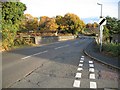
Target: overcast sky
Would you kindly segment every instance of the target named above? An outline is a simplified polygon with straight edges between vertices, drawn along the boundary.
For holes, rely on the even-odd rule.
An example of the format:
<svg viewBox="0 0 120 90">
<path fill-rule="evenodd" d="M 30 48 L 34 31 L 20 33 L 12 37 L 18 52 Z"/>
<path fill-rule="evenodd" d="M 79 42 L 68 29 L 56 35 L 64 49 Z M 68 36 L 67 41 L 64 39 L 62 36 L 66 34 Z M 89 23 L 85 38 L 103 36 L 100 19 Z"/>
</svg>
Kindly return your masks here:
<svg viewBox="0 0 120 90">
<path fill-rule="evenodd" d="M 76 14 L 81 18 L 99 18 L 101 9 L 101 6 L 96 4 L 98 3 L 102 3 L 103 5 L 103 16 L 109 16 L 118 18 L 118 3 L 120 0 L 19 0 L 28 6 L 27 7 L 27 11 L 26 9 L 25 13 L 28 13 L 32 15 L 33 16 L 37 17 L 42 16 L 46 16 L 53 17 L 57 15 L 62 15 L 62 16 L 67 13 L 72 13 Z"/>
</svg>

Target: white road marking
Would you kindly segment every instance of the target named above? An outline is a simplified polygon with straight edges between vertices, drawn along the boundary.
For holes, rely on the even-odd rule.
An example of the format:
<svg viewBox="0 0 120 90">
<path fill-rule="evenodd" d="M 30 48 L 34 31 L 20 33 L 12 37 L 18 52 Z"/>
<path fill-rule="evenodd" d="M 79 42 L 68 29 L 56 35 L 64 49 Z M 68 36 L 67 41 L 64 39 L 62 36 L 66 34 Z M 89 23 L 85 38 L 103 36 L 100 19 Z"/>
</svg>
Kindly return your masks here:
<svg viewBox="0 0 120 90">
<path fill-rule="evenodd" d="M 96 82 L 90 82 L 90 88 L 96 89 L 97 87 L 97 86 Z"/>
<path fill-rule="evenodd" d="M 77 71 L 82 71 L 84 69 L 82 68 L 78 68 Z"/>
<path fill-rule="evenodd" d="M 84 64 L 79 64 L 80 67 L 84 66 L 82 65 Z"/>
<path fill-rule="evenodd" d="M 94 72 L 95 71 L 94 68 L 89 68 L 89 72 Z"/>
<path fill-rule="evenodd" d="M 81 78 L 82 73 L 76 73 L 76 74 L 75 78 Z"/>
<path fill-rule="evenodd" d="M 42 54 L 48 52 L 47 50 L 42 52 L 41 52 L 31 55 L 21 58 L 22 59 L 26 59 L 31 57 L 34 56 Z"/>
<path fill-rule="evenodd" d="M 93 74 L 90 74 L 89 79 L 95 79 L 95 74 L 91 73 Z"/>
<path fill-rule="evenodd" d="M 84 58 L 81 58 L 81 60 L 84 60 Z"/>
<path fill-rule="evenodd" d="M 81 60 L 79 61 L 82 63 L 85 61 Z"/>
<path fill-rule="evenodd" d="M 77 87 L 76 88 L 80 87 L 80 80 L 74 80 L 74 81 L 73 87 Z"/>
<path fill-rule="evenodd" d="M 55 50 L 66 47 L 70 46 L 68 45 L 64 45 L 66 46 L 62 46 L 55 48 Z"/>
<path fill-rule="evenodd" d="M 41 45 L 38 46 L 41 47 L 54 44 L 60 43 L 62 42 L 55 42 L 53 43 Z"/>
<path fill-rule="evenodd" d="M 84 56 L 81 57 L 84 58 Z"/>
<path fill-rule="evenodd" d="M 25 59 L 31 57 L 32 57 L 32 55 L 28 56 L 27 56 L 21 59 Z"/>
<path fill-rule="evenodd" d="M 88 62 L 92 64 L 93 62 L 94 61 L 90 61 Z"/>
<path fill-rule="evenodd" d="M 89 64 L 89 67 L 94 67 L 94 65 L 93 64 Z"/>
</svg>

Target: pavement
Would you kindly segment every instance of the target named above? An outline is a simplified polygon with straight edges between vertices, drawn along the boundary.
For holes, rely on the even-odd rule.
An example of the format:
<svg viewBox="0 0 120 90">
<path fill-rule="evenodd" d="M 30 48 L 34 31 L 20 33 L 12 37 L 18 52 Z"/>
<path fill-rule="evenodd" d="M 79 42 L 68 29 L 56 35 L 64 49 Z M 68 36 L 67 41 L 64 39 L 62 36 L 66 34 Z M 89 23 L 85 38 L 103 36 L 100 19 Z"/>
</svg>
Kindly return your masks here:
<svg viewBox="0 0 120 90">
<path fill-rule="evenodd" d="M 117 69 L 120 70 L 120 60 L 119 62 L 118 57 L 114 57 L 109 55 L 110 56 L 103 54 L 105 53 L 100 52 L 98 46 L 97 48 L 97 43 L 95 41 L 95 40 L 92 42 L 83 50 L 86 55 L 95 60 L 109 66 Z"/>
</svg>

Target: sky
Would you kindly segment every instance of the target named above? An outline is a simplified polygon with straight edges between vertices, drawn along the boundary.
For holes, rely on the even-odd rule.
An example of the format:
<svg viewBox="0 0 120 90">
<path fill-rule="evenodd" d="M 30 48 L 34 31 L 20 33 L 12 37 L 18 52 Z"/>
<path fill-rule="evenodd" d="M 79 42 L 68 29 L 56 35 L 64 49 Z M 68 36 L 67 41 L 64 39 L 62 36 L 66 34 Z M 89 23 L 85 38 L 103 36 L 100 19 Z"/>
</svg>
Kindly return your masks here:
<svg viewBox="0 0 120 90">
<path fill-rule="evenodd" d="M 57 15 L 61 15 L 63 16 L 67 13 L 73 13 L 77 15 L 87 23 L 89 22 L 91 23 L 95 21 L 99 21 L 98 20 L 100 16 L 101 10 L 101 6 L 96 4 L 99 3 L 103 4 L 103 8 L 102 10 L 103 16 L 107 16 L 114 17 L 118 18 L 118 3 L 120 0 L 19 0 L 28 6 L 27 7 L 27 11 L 26 9 L 25 13 L 28 13 L 35 17 L 45 16 L 54 17 Z"/>
</svg>

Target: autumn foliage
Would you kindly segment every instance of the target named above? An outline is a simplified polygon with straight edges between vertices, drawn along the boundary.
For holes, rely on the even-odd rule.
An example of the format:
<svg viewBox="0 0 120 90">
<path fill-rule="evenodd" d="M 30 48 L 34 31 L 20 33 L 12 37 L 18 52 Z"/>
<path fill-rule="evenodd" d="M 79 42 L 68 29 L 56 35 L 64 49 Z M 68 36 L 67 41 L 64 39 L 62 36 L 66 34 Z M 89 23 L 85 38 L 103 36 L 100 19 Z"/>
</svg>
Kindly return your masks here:
<svg viewBox="0 0 120 90">
<path fill-rule="evenodd" d="M 36 17 L 31 16 L 33 15 L 28 14 L 24 14 L 24 17 L 22 21 L 21 20 L 20 30 L 24 32 L 28 32 L 33 31 L 31 32 L 36 32 L 36 31 L 38 28 L 38 18 Z"/>
<path fill-rule="evenodd" d="M 45 32 L 43 33 L 50 32 L 61 33 L 66 34 L 70 33 L 71 34 L 79 34 L 77 33 L 82 32 L 82 29 L 83 31 L 85 27 L 85 23 L 81 20 L 80 19 L 77 15 L 70 13 L 68 13 L 63 16 L 58 15 L 55 17 L 49 18 L 51 17 L 46 16 L 42 16 L 39 18 L 34 17 L 29 14 L 26 14 L 24 15 L 25 17 L 22 22 L 21 27 L 21 31 L 25 31 L 25 32 L 27 31 L 30 32 L 28 31 L 39 32 L 37 33 L 41 32 Z M 38 23 L 38 19 L 40 19 L 39 21 Z"/>
</svg>

